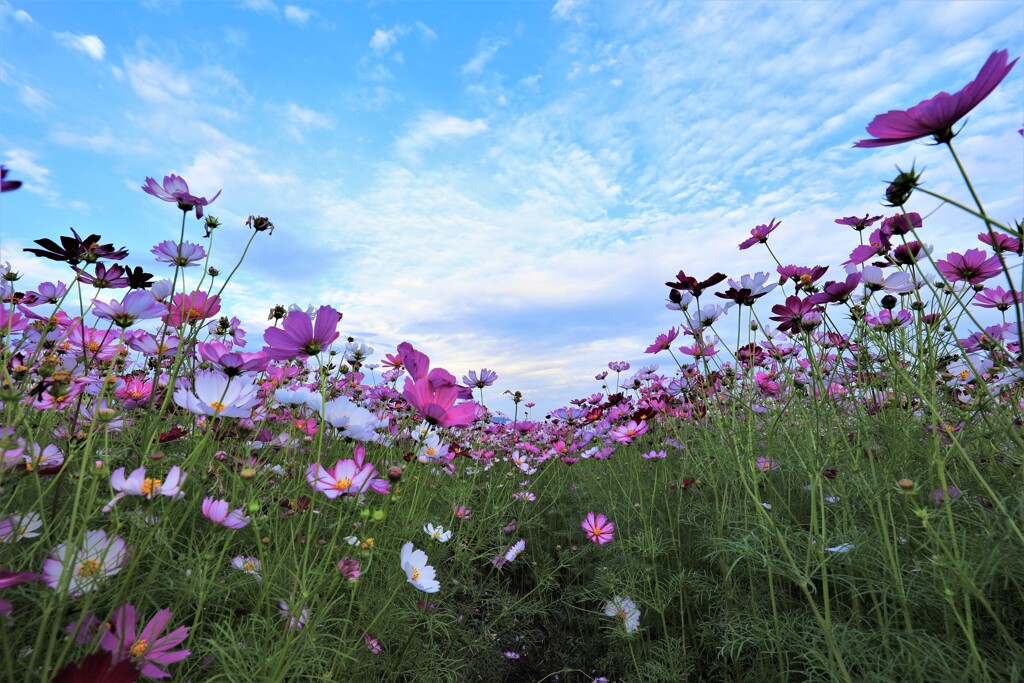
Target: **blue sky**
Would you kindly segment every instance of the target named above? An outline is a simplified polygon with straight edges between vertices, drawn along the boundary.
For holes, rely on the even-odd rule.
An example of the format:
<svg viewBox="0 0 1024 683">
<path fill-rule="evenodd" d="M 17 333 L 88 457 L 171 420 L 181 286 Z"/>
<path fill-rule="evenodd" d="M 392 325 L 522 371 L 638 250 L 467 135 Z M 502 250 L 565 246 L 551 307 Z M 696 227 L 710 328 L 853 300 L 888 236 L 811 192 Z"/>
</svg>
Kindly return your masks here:
<svg viewBox="0 0 1024 683">
<path fill-rule="evenodd" d="M 883 182 L 916 160 L 930 188 L 964 198 L 943 149 L 917 144 L 873 150 L 850 149 L 875 114 L 965 86 L 993 50 L 1024 46 L 1024 5 L 1018 2 L 588 2 L 221 2 L 0 2 L 0 159 L 26 186 L 0 199 L 0 261 L 10 261 L 32 286 L 42 279 L 70 279 L 63 267 L 22 253 L 33 239 L 90 231 L 134 252 L 127 261 L 163 275 L 148 253 L 153 244 L 178 236 L 179 212 L 140 191 L 144 177 L 180 173 L 197 195 L 223 194 L 208 210 L 225 224 L 215 237 L 213 264 L 230 271 L 248 237 L 244 221 L 249 214 L 267 215 L 278 228 L 258 238 L 228 291 L 227 306 L 258 337 L 271 304 L 330 304 L 343 311 L 342 333 L 365 339 L 381 356 L 406 339 L 458 376 L 487 366 L 501 376 L 485 398 L 491 407 L 511 412 L 512 404 L 498 392 L 517 388 L 543 412 L 600 389 L 592 377 L 614 359 L 669 368 L 670 358 L 644 356 L 645 347 L 680 318 L 664 308 L 667 281 L 680 269 L 704 277 L 719 269 L 734 277 L 776 266 L 763 249 L 736 250 L 751 228 L 775 218 L 783 222 L 770 241 L 783 263 L 838 265 L 857 239 L 834 218 L 878 212 Z M 1007 222 L 1024 217 L 1024 146 L 1017 131 L 1024 122 L 1024 68 L 1020 64 L 970 118 L 957 146 L 992 214 Z M 910 207 L 928 215 L 925 236 L 938 254 L 973 246 L 977 229 L 954 210 L 921 200 Z M 200 223 L 189 220 L 188 239 L 202 242 Z"/>
</svg>

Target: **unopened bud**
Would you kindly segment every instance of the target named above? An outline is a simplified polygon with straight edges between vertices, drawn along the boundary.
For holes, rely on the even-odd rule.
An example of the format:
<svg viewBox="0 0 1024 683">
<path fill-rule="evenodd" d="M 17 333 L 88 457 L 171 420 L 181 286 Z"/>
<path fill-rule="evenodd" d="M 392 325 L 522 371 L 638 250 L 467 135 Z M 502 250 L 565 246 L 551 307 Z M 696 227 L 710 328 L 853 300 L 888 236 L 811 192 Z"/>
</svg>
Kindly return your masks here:
<svg viewBox="0 0 1024 683">
<path fill-rule="evenodd" d="M 909 479 L 903 478 L 898 481 L 898 485 L 902 490 L 909 491 L 914 490 L 916 485 L 914 481 Z"/>
</svg>

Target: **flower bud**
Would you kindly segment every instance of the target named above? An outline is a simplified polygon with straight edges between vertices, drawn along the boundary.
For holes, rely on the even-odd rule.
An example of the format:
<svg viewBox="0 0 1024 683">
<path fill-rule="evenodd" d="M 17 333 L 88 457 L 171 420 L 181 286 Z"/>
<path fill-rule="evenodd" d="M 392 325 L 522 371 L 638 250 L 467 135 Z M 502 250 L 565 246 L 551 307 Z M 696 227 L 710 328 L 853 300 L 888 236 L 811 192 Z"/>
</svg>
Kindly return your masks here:
<svg viewBox="0 0 1024 683">
<path fill-rule="evenodd" d="M 254 478 L 257 474 L 255 469 L 247 466 L 242 468 L 239 474 L 242 479 L 246 480 L 250 480 Z"/>
<path fill-rule="evenodd" d="M 913 491 L 916 485 L 914 481 L 909 479 L 903 478 L 898 481 L 898 485 L 902 490 L 907 491 Z"/>
<path fill-rule="evenodd" d="M 402 477 L 403 471 L 400 467 L 396 466 L 391 466 L 387 471 L 387 477 L 392 483 L 396 483 L 400 481 Z"/>
<path fill-rule="evenodd" d="M 897 306 L 898 300 L 895 296 L 888 294 L 881 299 L 881 304 L 884 308 L 888 310 L 892 310 Z"/>
</svg>

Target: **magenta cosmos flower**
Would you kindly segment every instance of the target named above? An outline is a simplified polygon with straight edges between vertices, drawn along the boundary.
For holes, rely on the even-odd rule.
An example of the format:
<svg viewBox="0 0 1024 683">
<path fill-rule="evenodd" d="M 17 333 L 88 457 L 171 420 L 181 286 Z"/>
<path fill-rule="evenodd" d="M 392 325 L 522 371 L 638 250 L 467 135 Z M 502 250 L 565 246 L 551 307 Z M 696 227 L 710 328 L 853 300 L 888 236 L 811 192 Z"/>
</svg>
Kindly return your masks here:
<svg viewBox="0 0 1024 683">
<path fill-rule="evenodd" d="M 1002 268 L 997 255 L 987 258 L 987 252 L 981 249 L 968 249 L 962 254 L 955 252 L 949 253 L 946 258 L 937 260 L 936 266 L 940 273 L 952 282 L 962 281 L 974 285 L 979 284 L 1001 272 Z"/>
<path fill-rule="evenodd" d="M 907 110 L 891 110 L 875 117 L 865 130 L 875 138 L 858 141 L 853 147 L 869 148 L 893 145 L 918 139 L 931 135 L 939 143 L 948 143 L 955 135 L 953 125 L 980 103 L 995 89 L 1010 71 L 1018 60 L 1008 63 L 1008 50 L 1001 50 L 992 53 L 974 81 L 969 83 L 957 93 L 951 95 L 943 91 L 932 98 L 921 102 Z"/>
<path fill-rule="evenodd" d="M 601 545 L 614 539 L 614 524 L 608 520 L 606 516 L 602 514 L 597 514 L 590 512 L 582 522 L 581 525 L 590 540 Z"/>
<path fill-rule="evenodd" d="M 190 650 L 171 651 L 188 637 L 189 631 L 187 627 L 181 626 L 166 635 L 160 635 L 167 628 L 173 613 L 168 609 L 159 610 L 141 630 L 137 632 L 135 608 L 129 603 L 115 609 L 109 628 L 105 630 L 101 643 L 101 648 L 112 654 L 114 661 L 129 659 L 139 666 L 144 677 L 155 679 L 167 678 L 171 675 L 161 667 L 181 661 L 190 655 Z"/>
<path fill-rule="evenodd" d="M 196 323 L 202 320 L 213 317 L 220 311 L 220 298 L 216 295 L 209 295 L 199 289 L 188 294 L 180 293 L 173 296 L 170 306 L 170 310 L 165 321 L 171 326 L 176 328 L 188 323 Z"/>
<path fill-rule="evenodd" d="M 60 544 L 54 548 L 50 557 L 43 563 L 43 580 L 51 588 L 58 588 L 66 576 L 68 593 L 73 597 L 77 597 L 96 588 L 102 579 L 117 574 L 128 563 L 128 555 L 124 539 L 115 535 L 108 536 L 104 530 L 92 530 L 86 532 L 82 546 L 69 553 L 68 543 Z"/>
<path fill-rule="evenodd" d="M 776 223 L 774 218 L 766 225 L 758 225 L 750 231 L 751 236 L 739 244 L 739 250 L 745 250 L 758 243 L 767 243 L 768 237 L 782 222 Z"/>
<path fill-rule="evenodd" d="M 153 178 L 146 177 L 146 184 L 141 187 L 145 192 L 164 201 L 175 202 L 182 211 L 187 212 L 195 208 L 197 218 L 203 218 L 203 208 L 219 198 L 220 190 L 210 200 L 192 195 L 185 180 L 179 176 L 173 174 L 164 177 L 162 188 Z"/>
<path fill-rule="evenodd" d="M 457 407 L 453 407 L 460 394 L 460 388 L 454 385 L 434 386 L 428 378 L 415 380 L 407 378 L 403 390 L 403 396 L 421 415 L 430 424 L 444 427 L 465 426 L 474 421 L 482 413 L 479 404 L 468 400 Z"/>
<path fill-rule="evenodd" d="M 144 290 L 133 290 L 126 295 L 121 302 L 112 299 L 109 304 L 105 303 L 98 299 L 93 300 L 94 307 L 93 312 L 97 318 L 109 320 L 114 324 L 122 328 L 130 327 L 138 320 L 163 318 L 167 312 L 167 305 L 156 300 L 151 293 Z"/>
<path fill-rule="evenodd" d="M 303 360 L 318 354 L 340 336 L 337 326 L 342 317 L 341 313 L 329 306 L 320 306 L 315 315 L 315 324 L 307 313 L 300 311 L 294 311 L 288 314 L 284 320 L 281 328 L 273 327 L 267 329 L 263 335 L 267 345 L 262 350 L 270 359 L 287 361 L 293 359 Z"/>
<path fill-rule="evenodd" d="M 376 473 L 375 468 L 370 464 L 359 465 L 354 459 L 337 460 L 334 468 L 325 468 L 317 462 L 307 467 L 306 478 L 312 488 L 325 494 L 330 500 L 344 494 L 355 495 L 365 492 L 369 488 L 371 480 Z"/>
</svg>

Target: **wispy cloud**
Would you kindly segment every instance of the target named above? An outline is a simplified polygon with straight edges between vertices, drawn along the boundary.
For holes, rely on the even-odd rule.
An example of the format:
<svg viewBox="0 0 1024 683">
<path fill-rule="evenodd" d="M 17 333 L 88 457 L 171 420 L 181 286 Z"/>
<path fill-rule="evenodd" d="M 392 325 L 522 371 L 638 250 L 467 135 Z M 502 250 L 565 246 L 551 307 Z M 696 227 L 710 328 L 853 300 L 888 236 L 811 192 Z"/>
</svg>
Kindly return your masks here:
<svg viewBox="0 0 1024 683">
<path fill-rule="evenodd" d="M 504 39 L 491 39 L 485 38 L 480 40 L 477 52 L 462 68 L 462 74 L 478 74 L 482 72 L 487 64 L 496 53 L 503 47 L 507 46 L 510 43 Z"/>
<path fill-rule="evenodd" d="M 305 133 L 316 130 L 331 129 L 333 125 L 327 116 L 314 110 L 302 107 L 294 103 L 289 103 L 285 108 L 285 114 L 290 134 L 297 139 L 303 139 Z"/>
<path fill-rule="evenodd" d="M 101 39 L 95 35 L 74 34 L 69 32 L 53 33 L 54 39 L 63 46 L 83 53 L 97 61 L 103 61 L 105 54 L 105 46 Z"/>
<path fill-rule="evenodd" d="M 488 130 L 486 122 L 479 118 L 470 120 L 450 115 L 446 115 L 436 112 L 427 112 L 422 114 L 409 128 L 405 134 L 396 142 L 396 147 L 404 156 L 414 156 L 420 151 L 439 142 L 474 137 Z"/>
<path fill-rule="evenodd" d="M 300 26 L 305 24 L 315 13 L 315 11 L 311 9 L 307 9 L 294 5 L 286 5 L 284 12 L 284 15 L 287 20 Z"/>
</svg>

